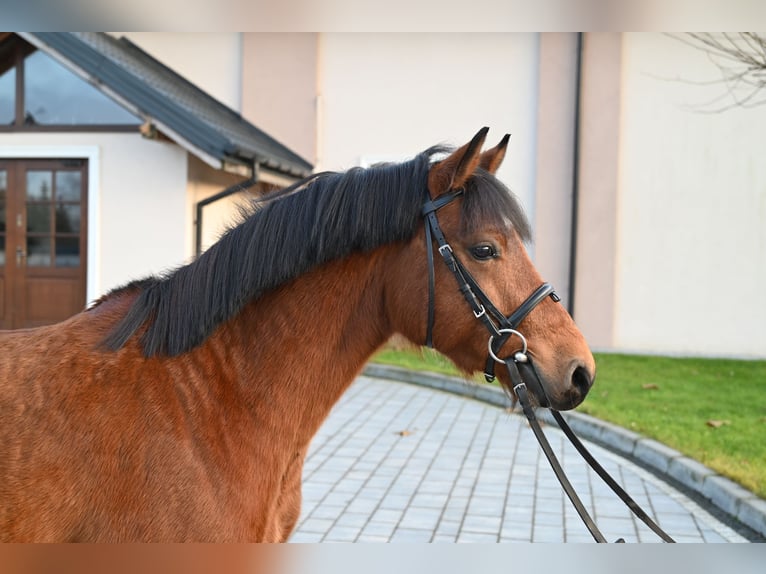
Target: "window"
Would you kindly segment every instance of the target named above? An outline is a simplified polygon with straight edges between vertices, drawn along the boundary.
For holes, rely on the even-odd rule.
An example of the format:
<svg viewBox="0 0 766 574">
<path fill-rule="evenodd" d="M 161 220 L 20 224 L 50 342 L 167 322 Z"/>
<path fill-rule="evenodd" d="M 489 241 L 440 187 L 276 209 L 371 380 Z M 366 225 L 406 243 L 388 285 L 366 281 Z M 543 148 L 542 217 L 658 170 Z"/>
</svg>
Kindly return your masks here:
<svg viewBox="0 0 766 574">
<path fill-rule="evenodd" d="M 5 70 L 0 70 L 0 125 L 13 125 L 15 118 L 15 97 L 16 71 L 15 66 Z"/>
<path fill-rule="evenodd" d="M 26 214 L 27 264 L 31 267 L 76 267 L 80 265 L 81 198 L 82 176 L 80 171 L 48 170 L 28 170 L 26 174 Z"/>
<path fill-rule="evenodd" d="M 0 46 L 0 129 L 22 130 L 89 127 L 95 126 L 119 129 L 136 129 L 142 121 L 90 84 L 41 51 L 36 49 L 19 37 L 11 35 Z"/>
<path fill-rule="evenodd" d="M 26 125 L 89 125 L 94 124 L 135 125 L 139 122 L 137 118 L 92 86 L 40 51 L 36 51 L 24 59 L 24 121 Z"/>
</svg>

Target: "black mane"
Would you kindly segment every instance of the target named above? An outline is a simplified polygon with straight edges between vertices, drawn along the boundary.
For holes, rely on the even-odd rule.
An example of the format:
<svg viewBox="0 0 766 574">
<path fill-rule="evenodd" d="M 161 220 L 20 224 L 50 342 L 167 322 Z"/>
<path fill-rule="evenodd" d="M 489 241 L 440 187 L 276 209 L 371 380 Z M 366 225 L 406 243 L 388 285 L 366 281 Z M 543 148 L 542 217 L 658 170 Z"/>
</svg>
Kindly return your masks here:
<svg viewBox="0 0 766 574">
<path fill-rule="evenodd" d="M 202 343 L 216 327 L 234 316 L 250 301 L 324 263 L 358 252 L 370 251 L 385 244 L 411 239 L 419 226 L 421 208 L 426 194 L 428 172 L 433 156 L 447 150 L 435 146 L 404 163 L 377 165 L 366 169 L 355 168 L 343 173 L 328 172 L 312 176 L 285 189 L 271 193 L 254 202 L 254 211 L 193 262 L 162 277 L 153 277 L 132 283 L 127 287 L 140 289 L 140 293 L 128 312 L 104 341 L 106 348 L 120 349 L 138 329 L 149 321 L 141 342 L 145 355 L 179 355 Z M 490 174 L 480 170 L 468 182 L 463 203 L 463 223 L 471 228 L 481 224 L 512 225 L 525 241 L 529 238 L 529 227 L 521 209 L 506 187 Z M 127 289 L 111 291 L 104 299 Z"/>
</svg>

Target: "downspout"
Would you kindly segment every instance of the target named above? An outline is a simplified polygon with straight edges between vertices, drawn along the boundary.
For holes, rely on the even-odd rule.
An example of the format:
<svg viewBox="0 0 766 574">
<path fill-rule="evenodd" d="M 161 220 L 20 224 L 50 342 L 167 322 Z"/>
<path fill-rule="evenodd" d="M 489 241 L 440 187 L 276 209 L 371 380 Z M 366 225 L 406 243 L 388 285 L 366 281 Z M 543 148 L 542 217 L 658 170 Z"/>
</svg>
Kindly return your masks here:
<svg viewBox="0 0 766 574">
<path fill-rule="evenodd" d="M 572 187 L 571 220 L 570 231 L 569 275 L 567 305 L 567 309 L 570 315 L 574 318 L 575 285 L 577 266 L 577 242 L 579 199 L 580 130 L 581 119 L 580 110 L 582 81 L 583 32 L 577 33 L 576 54 L 575 101 L 573 156 Z"/>
<path fill-rule="evenodd" d="M 215 194 L 196 203 L 195 210 L 195 222 L 196 226 L 195 233 L 195 256 L 200 256 L 202 249 L 202 238 L 203 208 L 206 206 L 249 188 L 259 182 L 258 171 L 258 164 L 254 164 L 252 177 L 248 179 L 233 185 Z"/>
</svg>

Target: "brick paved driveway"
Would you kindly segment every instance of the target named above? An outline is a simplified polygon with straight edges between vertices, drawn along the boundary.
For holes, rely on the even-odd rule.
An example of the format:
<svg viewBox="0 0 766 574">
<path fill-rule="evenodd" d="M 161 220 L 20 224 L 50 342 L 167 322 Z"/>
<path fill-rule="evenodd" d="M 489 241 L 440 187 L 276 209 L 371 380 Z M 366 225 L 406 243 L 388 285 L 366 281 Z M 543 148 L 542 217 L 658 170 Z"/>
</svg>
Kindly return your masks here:
<svg viewBox="0 0 766 574">
<path fill-rule="evenodd" d="M 304 468 L 303 513 L 290 542 L 589 542 L 593 540 L 562 491 L 523 417 L 475 400 L 413 385 L 362 376 L 349 388 L 315 438 Z M 590 450 L 641 506 L 679 542 L 742 542 L 746 540 L 683 494 L 629 461 L 589 443 Z M 628 542 L 658 542 L 658 538 L 637 519 L 585 465 L 560 431 L 549 426 L 544 429 L 575 488 L 608 540 L 624 537 Z"/>
</svg>

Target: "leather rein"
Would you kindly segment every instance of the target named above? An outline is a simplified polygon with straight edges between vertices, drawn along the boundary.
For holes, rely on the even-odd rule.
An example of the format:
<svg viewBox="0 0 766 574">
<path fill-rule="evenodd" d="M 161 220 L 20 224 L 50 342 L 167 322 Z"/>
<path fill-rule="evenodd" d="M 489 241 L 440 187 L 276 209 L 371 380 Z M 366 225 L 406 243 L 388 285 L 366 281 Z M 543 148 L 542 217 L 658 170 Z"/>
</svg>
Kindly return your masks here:
<svg viewBox="0 0 766 574">
<path fill-rule="evenodd" d="M 529 388 L 543 407 L 548 407 L 554 419 L 575 448 L 589 465 L 628 507 L 631 511 L 665 542 L 676 542 L 661 529 L 596 460 L 574 433 L 558 410 L 551 408 L 527 351 L 526 338 L 516 329 L 522 320 L 540 303 L 548 296 L 558 303 L 559 299 L 550 283 L 543 283 L 509 316 L 504 315 L 492 302 L 456 256 L 440 228 L 436 214 L 438 210 L 464 194 L 462 189 L 431 199 L 427 191 L 422 213 L 424 218 L 428 272 L 428 288 L 429 296 L 427 325 L 425 345 L 433 349 L 433 328 L 435 312 L 435 287 L 434 246 L 457 281 L 460 290 L 475 316 L 489 332 L 488 357 L 484 374 L 488 383 L 495 379 L 494 368 L 495 362 L 504 365 L 511 381 L 513 393 L 503 381 L 502 386 L 506 394 L 513 400 L 513 394 L 518 400 L 534 434 L 563 489 L 596 542 L 603 543 L 607 541 L 594 522 L 566 476 L 539 424 L 528 395 Z M 514 335 L 521 340 L 522 349 L 505 358 L 498 357 L 501 348 Z M 621 537 L 617 542 L 625 542 Z"/>
</svg>

